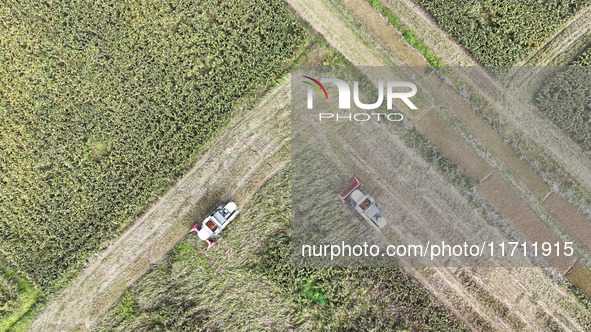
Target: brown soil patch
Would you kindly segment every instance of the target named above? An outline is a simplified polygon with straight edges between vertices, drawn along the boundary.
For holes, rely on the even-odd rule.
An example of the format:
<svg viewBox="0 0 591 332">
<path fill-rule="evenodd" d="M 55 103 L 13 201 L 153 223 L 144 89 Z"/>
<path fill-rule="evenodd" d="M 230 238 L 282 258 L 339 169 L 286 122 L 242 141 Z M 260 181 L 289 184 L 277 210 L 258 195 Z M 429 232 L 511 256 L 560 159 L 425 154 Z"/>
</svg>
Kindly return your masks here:
<svg viewBox="0 0 591 332">
<path fill-rule="evenodd" d="M 564 199 L 560 194 L 553 192 L 543 203 L 550 213 L 551 213 L 564 225 L 568 228 L 572 235 L 576 238 L 589 249 L 591 250 L 591 222 L 588 221 L 582 213 Z"/>
<path fill-rule="evenodd" d="M 567 277 L 573 286 L 584 294 L 589 298 L 591 298 L 591 272 L 588 268 L 576 267 L 570 270 L 567 274 Z"/>
<path fill-rule="evenodd" d="M 444 156 L 458 166 L 461 173 L 478 182 L 492 171 L 491 167 L 474 150 L 454 129 L 453 127 L 446 123 L 436 110 L 430 110 L 419 119 L 414 125 L 420 133 L 426 136 L 430 143 L 434 145 Z"/>
<path fill-rule="evenodd" d="M 478 188 L 488 202 L 496 208 L 501 214 L 506 219 L 510 222 L 512 227 L 526 240 L 531 243 L 536 242 L 540 243 L 545 242 L 555 243 L 559 241 L 559 237 L 546 225 L 528 205 L 510 186 L 506 181 L 495 173 L 483 180 Z M 568 260 L 553 255 L 545 258 L 552 266 L 562 267 L 567 266 L 572 266 L 573 262 L 565 265 Z"/>
</svg>

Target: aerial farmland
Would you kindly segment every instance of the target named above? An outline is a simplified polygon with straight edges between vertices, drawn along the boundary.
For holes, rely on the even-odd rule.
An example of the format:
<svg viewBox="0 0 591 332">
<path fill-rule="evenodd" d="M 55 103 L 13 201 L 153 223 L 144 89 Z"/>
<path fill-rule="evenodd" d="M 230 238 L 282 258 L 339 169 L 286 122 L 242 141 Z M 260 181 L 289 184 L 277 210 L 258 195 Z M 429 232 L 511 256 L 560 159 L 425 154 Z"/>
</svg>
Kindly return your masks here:
<svg viewBox="0 0 591 332">
<path fill-rule="evenodd" d="M 321 0 L 9 1 L 0 4 L 0 259 L 0 331 L 327 331 L 591 331 L 591 70 L 591 3 L 584 1 Z"/>
</svg>

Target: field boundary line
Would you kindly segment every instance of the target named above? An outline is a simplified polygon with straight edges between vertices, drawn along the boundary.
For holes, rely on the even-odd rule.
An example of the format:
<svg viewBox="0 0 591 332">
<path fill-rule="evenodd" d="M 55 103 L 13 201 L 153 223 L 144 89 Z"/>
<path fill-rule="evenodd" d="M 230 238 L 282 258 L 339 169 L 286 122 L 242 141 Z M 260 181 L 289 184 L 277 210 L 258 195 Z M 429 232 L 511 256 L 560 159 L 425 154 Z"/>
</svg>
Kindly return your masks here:
<svg viewBox="0 0 591 332">
<path fill-rule="evenodd" d="M 413 121 L 413 123 L 418 123 L 424 115 L 428 113 L 433 107 L 433 105 L 430 105 L 417 116 Z"/>
<path fill-rule="evenodd" d="M 493 170 L 489 173 L 483 178 L 479 181 L 479 184 L 481 184 L 485 181 L 491 176 L 495 173 L 495 170 Z"/>
<path fill-rule="evenodd" d="M 543 203 L 551 196 L 554 191 L 552 190 L 550 190 L 543 198 L 541 202 Z"/>
</svg>

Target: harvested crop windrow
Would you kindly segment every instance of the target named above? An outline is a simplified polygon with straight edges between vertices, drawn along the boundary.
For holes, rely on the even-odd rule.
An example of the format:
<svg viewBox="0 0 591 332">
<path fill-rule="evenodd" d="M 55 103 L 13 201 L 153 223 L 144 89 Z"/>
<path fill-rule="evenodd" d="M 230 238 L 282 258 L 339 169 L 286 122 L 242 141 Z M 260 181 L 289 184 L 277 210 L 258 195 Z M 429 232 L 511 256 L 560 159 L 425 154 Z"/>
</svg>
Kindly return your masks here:
<svg viewBox="0 0 591 332">
<path fill-rule="evenodd" d="M 5 1 L 0 6 L 0 21 L 4 22 L 0 45 L 0 205 L 0 249 L 14 266 L 35 283 L 46 288 L 66 279 L 79 268 L 86 257 L 135 218 L 189 167 L 192 159 L 237 109 L 273 84 L 286 69 L 306 38 L 300 24 L 281 0 L 228 2 L 178 0 L 163 4 L 158 1 L 134 2 L 107 1 L 95 2 L 67 2 Z"/>
</svg>

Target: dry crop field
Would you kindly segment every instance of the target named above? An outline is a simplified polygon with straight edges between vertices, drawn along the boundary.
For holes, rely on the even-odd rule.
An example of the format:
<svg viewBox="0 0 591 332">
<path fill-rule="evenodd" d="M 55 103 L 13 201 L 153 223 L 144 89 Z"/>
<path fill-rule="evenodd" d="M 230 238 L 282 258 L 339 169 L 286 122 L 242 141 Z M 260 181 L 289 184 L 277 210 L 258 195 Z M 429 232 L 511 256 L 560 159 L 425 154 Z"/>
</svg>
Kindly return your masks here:
<svg viewBox="0 0 591 332">
<path fill-rule="evenodd" d="M 0 6 L 0 114 L 3 118 L 0 127 L 0 249 L 10 269 L 45 293 L 68 282 L 88 258 L 133 221 L 190 167 L 193 159 L 225 125 L 229 118 L 271 86 L 284 74 L 305 43 L 304 29 L 282 1 L 218 2 L 170 1 L 164 6 L 158 1 L 121 2 L 117 1 L 71 2 L 5 1 Z M 2 319 L 13 320 L 9 311 L 0 313 Z M 23 314 L 15 307 L 17 317 Z"/>
<path fill-rule="evenodd" d="M 166 3 L 147 1 L 58 2 L 8 1 L 0 5 L 0 115 L 0 222 L 0 330 L 83 329 L 114 330 L 181 329 L 192 326 L 208 329 L 350 329 L 357 328 L 401 330 L 591 330 L 590 273 L 588 269 L 512 268 L 299 269 L 289 265 L 290 174 L 280 173 L 253 197 L 258 188 L 287 164 L 289 154 L 287 71 L 301 65 L 403 66 L 440 67 L 422 83 L 454 108 L 425 108 L 408 114 L 408 123 L 396 128 L 374 128 L 388 138 L 376 147 L 352 133 L 339 133 L 334 140 L 354 142 L 333 153 L 341 168 L 361 173 L 375 189 L 379 199 L 396 203 L 383 209 L 412 226 L 427 228 L 434 220 L 475 222 L 453 230 L 460 235 L 474 228 L 489 227 L 498 239 L 510 236 L 531 239 L 565 236 L 577 237 L 580 245 L 590 247 L 587 228 L 591 215 L 591 178 L 587 126 L 569 122 L 545 92 L 569 75 L 571 68 L 558 73 L 546 87 L 523 70 L 476 70 L 474 75 L 447 72 L 440 66 L 459 64 L 507 65 L 552 63 L 572 60 L 588 41 L 588 1 L 546 1 L 541 5 L 518 0 L 487 1 L 371 0 L 203 1 L 177 0 Z M 195 238 L 184 238 L 184 230 L 220 199 L 235 198 L 249 208 L 212 252 L 203 252 Z M 518 97 L 527 102 L 524 110 L 502 110 L 495 104 L 496 90 L 509 81 L 523 86 Z M 228 159 L 235 150 L 244 159 L 216 160 L 215 147 L 223 148 Z M 384 235 L 394 240 L 402 231 L 390 225 Z M 588 66 L 588 50 L 571 63 Z M 452 231 L 451 222 L 432 232 L 434 236 Z M 256 111 L 267 111 L 263 122 L 255 120 Z M 396 192 L 373 178 L 396 184 Z M 571 113 L 584 119 L 586 106 Z M 400 167 L 400 174 L 388 174 L 389 167 Z M 216 306 L 207 305 L 210 298 L 221 299 Z M 236 133 L 227 127 L 229 123 L 242 131 Z M 87 283 L 98 270 L 101 277 Z M 49 302 L 34 309 L 39 299 Z M 223 190 L 228 183 L 240 189 Z M 381 78 L 394 74 L 383 70 Z M 367 76 L 376 74 L 366 66 Z"/>
</svg>

